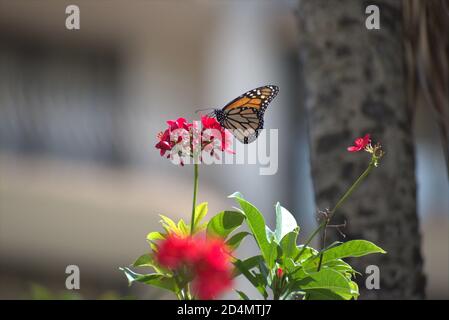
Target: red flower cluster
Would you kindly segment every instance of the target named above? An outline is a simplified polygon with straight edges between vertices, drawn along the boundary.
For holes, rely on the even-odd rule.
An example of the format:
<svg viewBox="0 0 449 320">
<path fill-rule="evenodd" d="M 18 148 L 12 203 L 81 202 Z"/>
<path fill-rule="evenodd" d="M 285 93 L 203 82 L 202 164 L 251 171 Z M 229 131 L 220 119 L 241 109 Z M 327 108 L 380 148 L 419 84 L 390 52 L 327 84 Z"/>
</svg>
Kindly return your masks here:
<svg viewBox="0 0 449 320">
<path fill-rule="evenodd" d="M 232 146 L 232 135 L 229 131 L 222 127 L 220 123 L 214 118 L 207 116 L 201 116 L 202 129 L 203 127 L 202 135 L 203 139 L 202 143 L 202 150 L 205 150 L 213 154 L 215 148 L 223 152 L 234 153 L 232 149 L 230 149 Z"/>
<path fill-rule="evenodd" d="M 180 237 L 171 233 L 167 238 L 160 243 L 156 256 L 156 261 L 162 266 L 174 270 L 186 266 L 193 274 L 193 278 L 192 287 L 195 294 L 199 299 L 213 299 L 228 289 L 232 286 L 232 265 L 230 259 L 229 250 L 223 241 L 218 239 L 206 240 L 194 237 Z"/>
<path fill-rule="evenodd" d="M 163 157 L 167 151 L 170 152 L 167 158 L 172 158 L 174 153 L 180 156 L 187 156 L 192 157 L 196 154 L 200 154 L 204 150 L 211 155 L 215 155 L 215 149 L 223 152 L 234 153 L 231 149 L 232 143 L 232 137 L 231 133 L 221 126 L 219 122 L 214 118 L 206 116 L 201 116 L 201 129 L 198 122 L 190 123 L 184 118 L 179 118 L 176 120 L 171 120 L 167 121 L 168 127 L 165 131 L 158 134 L 159 141 L 155 146 Z"/>
<path fill-rule="evenodd" d="M 367 145 L 369 145 L 371 142 L 370 134 L 366 134 L 363 138 L 361 137 L 360 137 L 356 139 L 355 138 L 354 145 L 347 148 L 348 151 L 351 152 L 357 152 L 365 149 Z"/>
<path fill-rule="evenodd" d="M 172 150 L 174 146 L 182 142 L 183 140 L 183 131 L 189 132 L 192 124 L 187 123 L 186 119 L 182 118 L 178 118 L 177 120 L 167 120 L 168 127 L 165 131 L 158 134 L 159 141 L 155 147 L 160 150 L 161 156 L 164 156 L 166 152 Z"/>
</svg>

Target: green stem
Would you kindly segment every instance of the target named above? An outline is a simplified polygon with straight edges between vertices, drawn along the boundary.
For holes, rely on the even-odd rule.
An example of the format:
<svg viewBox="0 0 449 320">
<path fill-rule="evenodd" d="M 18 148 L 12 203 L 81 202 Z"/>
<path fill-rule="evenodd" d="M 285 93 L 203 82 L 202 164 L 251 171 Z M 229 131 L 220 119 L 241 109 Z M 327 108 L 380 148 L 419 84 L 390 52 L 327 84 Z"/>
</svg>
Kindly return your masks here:
<svg viewBox="0 0 449 320">
<path fill-rule="evenodd" d="M 336 210 L 340 207 L 353 192 L 358 186 L 369 174 L 375 166 L 374 161 L 371 161 L 368 167 L 367 168 L 358 178 L 353 184 L 340 199 L 332 210 L 330 214 L 334 214 Z"/>
<path fill-rule="evenodd" d="M 325 249 L 326 237 L 327 226 L 330 220 L 330 218 L 328 217 L 326 217 L 325 224 L 323 231 L 322 244 L 322 250 L 324 250 Z M 321 268 L 323 257 L 323 251 L 321 251 L 320 256 L 319 262 L 318 264 L 317 271 L 319 272 Z"/>
<path fill-rule="evenodd" d="M 176 272 L 173 277 L 176 284 L 178 290 L 177 290 L 175 294 L 176 294 L 178 300 L 185 300 L 185 296 L 182 288 L 181 287 L 180 282 L 178 278 L 178 274 Z"/>
<path fill-rule="evenodd" d="M 198 163 L 194 163 L 194 182 L 193 199 L 192 210 L 191 219 L 191 223 L 190 234 L 193 235 L 195 226 L 194 225 L 195 219 L 196 203 L 198 184 Z"/>
<path fill-rule="evenodd" d="M 352 185 L 340 199 L 324 221 L 324 229 L 322 241 L 322 245 L 323 249 L 325 248 L 326 238 L 326 229 L 332 217 L 336 211 L 350 196 L 359 185 L 370 173 L 375 166 L 375 160 L 374 155 L 367 168 L 357 179 Z M 324 252 L 321 250 L 317 271 L 320 271 L 323 259 Z"/>
<path fill-rule="evenodd" d="M 329 213 L 329 217 L 323 220 L 320 224 L 309 237 L 304 244 L 302 249 L 295 258 L 295 262 L 299 259 L 304 252 L 306 248 L 317 234 L 323 229 L 325 229 L 330 221 L 330 219 L 336 211 L 349 197 L 358 186 L 369 174 L 375 166 L 374 156 L 366 170 L 362 173 L 352 185 L 340 199 L 335 206 Z M 318 267 L 318 271 L 320 270 L 322 259 L 322 252 L 320 255 L 320 261 Z M 323 240 L 323 249 L 325 245 L 325 234 Z"/>
<path fill-rule="evenodd" d="M 302 249 L 295 258 L 294 262 L 295 261 L 297 261 L 302 255 L 307 247 L 313 239 L 320 231 L 325 225 L 325 221 L 323 221 L 317 228 L 308 238 L 304 244 Z"/>
</svg>

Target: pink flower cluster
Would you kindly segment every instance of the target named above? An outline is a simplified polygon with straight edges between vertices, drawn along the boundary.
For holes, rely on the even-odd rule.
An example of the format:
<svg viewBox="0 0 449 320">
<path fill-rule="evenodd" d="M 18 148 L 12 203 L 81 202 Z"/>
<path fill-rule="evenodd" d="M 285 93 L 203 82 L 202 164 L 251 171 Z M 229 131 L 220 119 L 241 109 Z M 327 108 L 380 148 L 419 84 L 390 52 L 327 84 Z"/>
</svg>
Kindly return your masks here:
<svg viewBox="0 0 449 320">
<path fill-rule="evenodd" d="M 172 159 L 174 155 L 182 157 L 184 156 L 193 157 L 197 153 L 201 159 L 201 152 L 206 152 L 212 156 L 218 156 L 216 151 L 234 153 L 231 148 L 232 146 L 232 134 L 220 125 L 220 123 L 214 118 L 206 116 L 201 116 L 201 126 L 199 122 L 188 123 L 185 118 L 179 118 L 176 120 L 167 120 L 168 127 L 165 131 L 158 134 L 159 141 L 155 146 L 163 157 L 168 152 L 167 158 Z"/>
</svg>

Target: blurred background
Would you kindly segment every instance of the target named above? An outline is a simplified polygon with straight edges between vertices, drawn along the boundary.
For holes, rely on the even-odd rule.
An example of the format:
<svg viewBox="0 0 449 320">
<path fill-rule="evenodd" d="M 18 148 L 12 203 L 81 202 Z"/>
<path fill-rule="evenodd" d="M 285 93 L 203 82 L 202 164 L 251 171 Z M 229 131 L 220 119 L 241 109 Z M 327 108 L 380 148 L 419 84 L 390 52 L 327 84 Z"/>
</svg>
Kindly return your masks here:
<svg viewBox="0 0 449 320">
<path fill-rule="evenodd" d="M 199 201 L 208 201 L 211 215 L 234 205 L 226 196 L 238 190 L 258 206 L 270 223 L 274 225 L 274 204 L 278 201 L 295 214 L 302 228 L 302 240 L 315 225 L 315 206 L 310 167 L 306 112 L 301 103 L 300 69 L 297 18 L 297 1 L 130 1 L 106 0 L 73 2 L 45 0 L 34 1 L 0 0 L 0 299 L 59 297 L 65 295 L 65 266 L 75 264 L 81 268 L 81 288 L 73 296 L 93 299 L 108 298 L 170 298 L 170 296 L 139 284 L 129 287 L 118 267 L 127 265 L 149 249 L 145 239 L 147 232 L 159 229 L 158 214 L 188 219 L 190 214 L 193 169 L 189 166 L 177 167 L 161 157 L 154 148 L 157 133 L 165 128 L 165 121 L 182 116 L 191 120 L 199 118 L 194 111 L 201 108 L 220 107 L 245 91 L 266 84 L 277 84 L 281 91 L 266 113 L 266 128 L 279 128 L 279 169 L 275 175 L 261 176 L 258 165 L 201 166 Z M 415 122 L 417 196 L 428 298 L 449 298 L 449 189 L 444 159 L 437 129 L 426 109 L 418 109 Z M 79 5 L 81 19 L 80 30 L 67 30 L 65 8 L 70 4 Z M 240 250 L 242 255 L 252 255 L 256 247 L 248 241 Z M 255 292 L 242 278 L 238 285 L 255 297 Z M 289 147 L 292 138 L 296 147 Z M 228 298 L 238 297 L 230 292 Z"/>
</svg>

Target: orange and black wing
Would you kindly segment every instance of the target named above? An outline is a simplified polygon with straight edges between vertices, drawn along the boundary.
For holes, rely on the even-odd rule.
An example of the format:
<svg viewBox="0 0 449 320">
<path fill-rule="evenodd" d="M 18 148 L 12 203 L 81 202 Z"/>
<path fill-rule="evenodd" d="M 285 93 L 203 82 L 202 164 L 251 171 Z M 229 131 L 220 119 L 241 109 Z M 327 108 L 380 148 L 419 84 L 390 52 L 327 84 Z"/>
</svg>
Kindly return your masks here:
<svg viewBox="0 0 449 320">
<path fill-rule="evenodd" d="M 245 144 L 249 143 L 257 139 L 259 131 L 263 129 L 264 121 L 264 113 L 269 104 L 279 92 L 279 88 L 277 86 L 267 85 L 246 92 L 229 103 L 221 110 L 216 110 L 215 113 L 221 125 L 231 131 L 238 140 Z"/>
<path fill-rule="evenodd" d="M 229 111 L 233 109 L 246 107 L 249 108 L 254 108 L 263 112 L 265 111 L 269 104 L 279 92 L 279 87 L 272 85 L 266 85 L 268 86 L 259 87 L 244 93 L 240 96 L 228 103 L 222 110 L 225 111 Z"/>
</svg>

